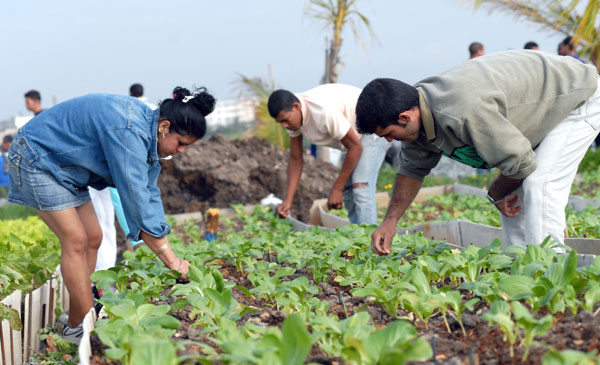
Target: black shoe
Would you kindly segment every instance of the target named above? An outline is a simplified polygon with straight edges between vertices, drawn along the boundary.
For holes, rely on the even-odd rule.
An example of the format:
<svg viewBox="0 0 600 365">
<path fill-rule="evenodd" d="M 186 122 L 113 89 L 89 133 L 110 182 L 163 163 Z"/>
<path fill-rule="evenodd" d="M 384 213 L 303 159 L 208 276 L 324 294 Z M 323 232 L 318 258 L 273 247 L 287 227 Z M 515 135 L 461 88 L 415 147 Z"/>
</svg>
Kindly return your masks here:
<svg viewBox="0 0 600 365">
<path fill-rule="evenodd" d="M 97 286 L 92 286 L 93 299 L 94 307 L 96 314 L 97 317 L 99 313 L 103 306 L 98 300 L 101 298 L 99 292 L 96 287 Z"/>
</svg>

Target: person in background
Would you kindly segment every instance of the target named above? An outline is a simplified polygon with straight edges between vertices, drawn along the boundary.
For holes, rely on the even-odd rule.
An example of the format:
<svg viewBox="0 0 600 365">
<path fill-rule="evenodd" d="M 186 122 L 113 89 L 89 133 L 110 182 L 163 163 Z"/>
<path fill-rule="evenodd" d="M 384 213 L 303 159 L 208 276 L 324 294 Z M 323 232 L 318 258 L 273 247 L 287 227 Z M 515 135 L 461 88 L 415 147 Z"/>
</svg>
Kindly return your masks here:
<svg viewBox="0 0 600 365">
<path fill-rule="evenodd" d="M 575 53 L 575 47 L 573 43 L 572 42 L 572 37 L 568 35 L 560 44 L 559 42 L 558 50 L 558 54 L 562 56 L 569 56 L 574 58 L 580 61 L 585 63 L 583 59 Z"/>
<path fill-rule="evenodd" d="M 533 41 L 529 41 L 524 45 L 524 49 L 537 50 L 539 50 L 539 47 L 537 43 Z"/>
<path fill-rule="evenodd" d="M 468 50 L 469 48 L 470 59 L 476 58 L 484 55 L 485 53 L 484 47 L 482 43 L 476 42 L 474 42 L 470 44 Z"/>
<path fill-rule="evenodd" d="M 142 239 L 168 268 L 179 272 L 184 277 L 188 274 L 189 262 L 176 256 L 170 246 L 167 238 L 170 228 L 166 221 L 157 181 L 161 168 L 158 159 L 184 153 L 187 147 L 204 136 L 206 129 L 206 116 L 214 110 L 215 100 L 204 88 L 192 92 L 178 86 L 171 94 L 172 98 L 163 100 L 158 109 L 154 111 L 140 101 L 125 95 L 92 94 L 65 101 L 49 109 L 19 129 L 8 153 L 10 182 L 8 202 L 32 207 L 57 236 L 61 244 L 61 271 L 70 296 L 70 307 L 68 324 L 63 331 L 63 338 L 78 344 L 83 333 L 82 320 L 93 304 L 90 276 L 96 265 L 97 251 L 102 239 L 102 232 L 88 190 L 90 186 L 98 190 L 111 186 L 119 191 L 130 233 L 128 239 L 133 240 Z"/>
<path fill-rule="evenodd" d="M 6 197 L 8 192 L 9 183 L 10 181 L 8 171 L 8 163 L 7 154 L 13 139 L 12 135 L 5 135 L 3 138 L 2 144 L 0 148 L 0 198 Z"/>
<path fill-rule="evenodd" d="M 596 68 L 567 57 L 525 50 L 515 50 L 490 54 L 483 59 L 466 62 L 437 76 L 429 77 L 412 86 L 395 79 L 375 79 L 364 88 L 356 107 L 357 131 L 402 141 L 401 161 L 396 178 L 392 199 L 384 222 L 372 233 L 372 251 L 381 254 L 389 254 L 397 223 L 418 192 L 424 178 L 444 155 L 473 167 L 500 168 L 501 174 L 489 187 L 487 198 L 500 212 L 504 243 L 524 247 L 530 244 L 540 244 L 549 234 L 556 243 L 564 244 L 565 212 L 571 186 L 579 164 L 600 129 L 600 81 Z"/>
<path fill-rule="evenodd" d="M 129 92 L 130 96 L 134 97 L 142 101 L 148 105 L 153 110 L 157 108 L 157 106 L 153 104 L 148 102 L 146 97 L 142 96 L 144 95 L 144 89 L 142 85 L 138 83 L 133 83 L 135 84 L 132 84 L 129 90 Z"/>
<path fill-rule="evenodd" d="M 377 209 L 375 196 L 378 173 L 390 144 L 383 139 L 373 135 L 361 136 L 356 132 L 355 125 L 356 121 L 355 112 L 356 102 L 361 90 L 354 86 L 339 84 L 325 84 L 299 94 L 294 94 L 286 90 L 276 90 L 269 96 L 268 109 L 271 116 L 286 129 L 290 137 L 290 155 L 288 163 L 288 180 L 285 200 L 278 206 L 277 211 L 280 215 L 286 217 L 290 213 L 294 195 L 300 182 L 303 165 L 303 138 L 319 146 L 326 146 L 347 152 L 337 179 L 330 191 L 328 202 L 329 209 L 340 209 L 345 203 L 351 223 L 359 224 L 377 224 Z"/>
<path fill-rule="evenodd" d="M 25 99 L 25 103 L 26 109 L 34 113 L 35 117 L 39 114 L 44 110 L 41 105 L 41 94 L 36 90 L 31 90 L 24 94 Z"/>
</svg>

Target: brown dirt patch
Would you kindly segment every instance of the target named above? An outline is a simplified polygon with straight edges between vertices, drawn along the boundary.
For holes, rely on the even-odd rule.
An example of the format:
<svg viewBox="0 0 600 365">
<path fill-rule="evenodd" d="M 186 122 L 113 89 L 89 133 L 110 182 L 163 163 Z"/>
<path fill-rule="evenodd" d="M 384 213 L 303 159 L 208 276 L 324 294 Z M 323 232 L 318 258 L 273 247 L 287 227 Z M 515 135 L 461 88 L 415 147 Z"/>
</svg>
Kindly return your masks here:
<svg viewBox="0 0 600 365">
<path fill-rule="evenodd" d="M 187 149 L 183 156 L 177 156 L 173 160 L 161 162 L 163 170 L 158 181 L 164 206 L 166 212 L 172 214 L 197 211 L 204 211 L 209 207 L 227 207 L 233 204 L 255 204 L 270 193 L 284 199 L 287 183 L 287 165 L 289 153 L 257 137 L 229 140 L 220 135 L 216 135 L 209 139 L 198 141 Z M 338 169 L 332 165 L 315 159 L 308 154 L 304 154 L 304 165 L 301 183 L 295 195 L 292 213 L 301 220 L 307 221 L 310 208 L 314 200 L 327 197 L 331 187 L 337 177 Z"/>
</svg>

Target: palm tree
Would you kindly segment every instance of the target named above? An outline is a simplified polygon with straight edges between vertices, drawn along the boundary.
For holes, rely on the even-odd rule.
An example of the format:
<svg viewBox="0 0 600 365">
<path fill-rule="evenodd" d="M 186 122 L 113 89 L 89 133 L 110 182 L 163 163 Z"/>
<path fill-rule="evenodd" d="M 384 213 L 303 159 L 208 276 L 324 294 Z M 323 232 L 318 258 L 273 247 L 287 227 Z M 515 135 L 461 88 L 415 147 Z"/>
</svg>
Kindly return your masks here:
<svg viewBox="0 0 600 365">
<path fill-rule="evenodd" d="M 320 83 L 333 83 L 337 82 L 342 63 L 339 56 L 340 51 L 342 44 L 342 33 L 345 26 L 349 26 L 352 31 L 355 38 L 366 49 L 358 31 L 360 25 L 365 26 L 373 39 L 374 35 L 371 28 L 370 22 L 367 17 L 357 10 L 356 5 L 357 0 L 309 0 L 305 10 L 305 14 L 323 24 L 324 29 L 330 28 L 332 31 L 330 42 L 325 54 L 325 71 Z"/>
<path fill-rule="evenodd" d="M 271 70 L 269 80 L 258 77 L 250 78 L 241 74 L 239 79 L 241 95 L 256 98 L 257 102 L 255 110 L 256 122 L 247 133 L 247 135 L 260 137 L 276 145 L 279 145 L 282 150 L 289 148 L 289 138 L 285 138 L 283 127 L 276 122 L 269 114 L 267 104 L 270 94 L 277 88 Z"/>
<path fill-rule="evenodd" d="M 545 29 L 559 32 L 572 37 L 575 44 L 580 46 L 578 54 L 584 57 L 589 57 L 596 66 L 600 66 L 600 40 L 598 36 L 600 29 L 600 24 L 597 28 L 597 18 L 600 7 L 600 0 L 588 0 L 581 15 L 578 11 L 581 0 L 569 0 L 565 1 L 555 0 L 519 0 L 475 0 L 475 9 L 482 5 L 487 5 L 491 8 L 503 10 L 541 25 Z"/>
</svg>

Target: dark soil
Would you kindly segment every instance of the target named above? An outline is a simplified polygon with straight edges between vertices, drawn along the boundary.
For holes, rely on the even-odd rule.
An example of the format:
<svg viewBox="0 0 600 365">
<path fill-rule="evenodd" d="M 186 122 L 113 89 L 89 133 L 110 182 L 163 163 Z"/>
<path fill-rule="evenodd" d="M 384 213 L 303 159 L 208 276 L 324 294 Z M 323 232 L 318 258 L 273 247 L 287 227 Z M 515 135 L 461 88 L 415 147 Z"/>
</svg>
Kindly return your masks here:
<svg viewBox="0 0 600 365">
<path fill-rule="evenodd" d="M 197 211 L 204 211 L 209 207 L 228 207 L 232 204 L 255 204 L 272 192 L 283 200 L 287 184 L 287 169 L 289 152 L 285 152 L 275 145 L 257 137 L 229 140 L 220 135 L 216 135 L 207 140 L 201 140 L 188 147 L 185 154 L 168 161 L 161 161 L 162 170 L 158 183 L 166 213 L 172 214 Z M 308 222 L 309 210 L 314 199 L 327 198 L 331 187 L 337 177 L 338 169 L 332 165 L 315 159 L 308 154 L 303 154 L 304 165 L 301 183 L 295 195 L 292 211 L 293 216 Z"/>
</svg>

